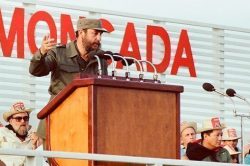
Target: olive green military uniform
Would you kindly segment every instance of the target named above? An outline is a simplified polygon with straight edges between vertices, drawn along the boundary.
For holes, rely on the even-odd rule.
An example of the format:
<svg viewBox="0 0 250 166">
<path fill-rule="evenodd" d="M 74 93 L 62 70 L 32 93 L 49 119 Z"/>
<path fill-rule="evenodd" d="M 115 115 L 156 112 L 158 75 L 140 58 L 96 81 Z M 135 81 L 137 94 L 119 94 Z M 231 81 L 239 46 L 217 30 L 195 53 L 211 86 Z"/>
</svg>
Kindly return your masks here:
<svg viewBox="0 0 250 166">
<path fill-rule="evenodd" d="M 226 149 L 222 148 L 221 148 L 214 154 L 216 155 L 212 156 L 211 155 L 204 158 L 202 161 L 218 162 L 231 163 L 231 157 L 229 153 Z"/>
<path fill-rule="evenodd" d="M 188 143 L 187 147 L 186 156 L 187 156 L 189 160 L 206 161 L 215 162 L 219 162 L 230 163 L 231 161 L 231 157 L 228 151 L 225 149 L 221 147 L 219 147 L 213 150 L 211 150 L 203 146 L 200 141 L 202 140 L 199 140 L 193 143 Z"/>
<path fill-rule="evenodd" d="M 64 87 L 71 83 L 73 79 L 81 73 L 92 74 L 97 74 L 98 70 L 98 64 L 96 59 L 90 59 L 89 62 L 84 61 L 80 56 L 74 40 L 66 45 L 62 45 L 52 49 L 48 51 L 46 55 L 42 55 L 39 49 L 33 56 L 30 63 L 29 72 L 33 75 L 38 77 L 48 75 L 51 71 L 51 79 L 49 88 L 49 92 L 51 96 L 50 100 L 54 98 Z M 37 132 L 38 136 L 44 139 L 46 138 L 45 120 L 41 120 L 38 127 Z M 102 74 L 107 75 L 107 62 L 101 58 Z"/>
</svg>

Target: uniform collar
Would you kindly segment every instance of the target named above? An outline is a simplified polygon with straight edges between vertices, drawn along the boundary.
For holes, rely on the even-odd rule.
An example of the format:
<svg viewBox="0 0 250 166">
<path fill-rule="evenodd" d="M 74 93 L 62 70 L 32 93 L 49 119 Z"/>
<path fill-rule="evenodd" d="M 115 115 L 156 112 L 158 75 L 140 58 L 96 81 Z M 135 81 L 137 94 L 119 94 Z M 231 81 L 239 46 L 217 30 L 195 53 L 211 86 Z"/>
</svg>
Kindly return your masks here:
<svg viewBox="0 0 250 166">
<path fill-rule="evenodd" d="M 76 40 L 74 41 L 72 41 L 66 45 L 66 49 L 67 47 L 66 51 L 66 55 L 71 58 L 77 56 L 79 54 L 76 48 L 75 44 Z"/>
<path fill-rule="evenodd" d="M 77 49 L 75 44 L 76 40 L 75 40 L 73 41 L 72 41 L 66 45 L 66 49 L 67 47 L 66 51 L 66 55 L 70 58 L 74 57 L 78 55 L 79 55 L 79 53 Z M 88 66 L 93 63 L 97 62 L 98 61 L 94 58 L 95 59 L 90 59 L 88 63 Z"/>
</svg>

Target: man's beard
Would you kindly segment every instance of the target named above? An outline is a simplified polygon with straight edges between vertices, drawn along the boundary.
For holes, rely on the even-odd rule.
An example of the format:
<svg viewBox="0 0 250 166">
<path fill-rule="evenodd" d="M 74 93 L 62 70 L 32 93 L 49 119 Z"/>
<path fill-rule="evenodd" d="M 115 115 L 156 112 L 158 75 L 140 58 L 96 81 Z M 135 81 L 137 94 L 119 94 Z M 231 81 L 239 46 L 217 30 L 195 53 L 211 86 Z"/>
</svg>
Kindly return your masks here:
<svg viewBox="0 0 250 166">
<path fill-rule="evenodd" d="M 87 40 L 86 38 L 82 38 L 82 46 L 86 48 L 84 49 L 88 52 L 99 49 L 101 45 L 101 43 L 99 42 L 92 43 Z M 97 48 L 96 46 L 97 44 Z"/>
<path fill-rule="evenodd" d="M 16 133 L 21 136 L 24 136 L 28 134 L 28 130 L 26 125 L 20 125 L 19 127 L 13 126 L 13 128 Z"/>
</svg>

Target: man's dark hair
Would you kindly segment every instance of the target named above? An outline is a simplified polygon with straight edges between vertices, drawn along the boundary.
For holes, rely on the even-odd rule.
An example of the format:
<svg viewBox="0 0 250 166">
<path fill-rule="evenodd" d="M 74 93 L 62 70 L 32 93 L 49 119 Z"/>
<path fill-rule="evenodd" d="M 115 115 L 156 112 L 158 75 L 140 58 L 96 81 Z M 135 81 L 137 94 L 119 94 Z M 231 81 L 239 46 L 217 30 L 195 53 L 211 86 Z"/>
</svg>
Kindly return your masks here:
<svg viewBox="0 0 250 166">
<path fill-rule="evenodd" d="M 201 139 L 204 140 L 204 134 L 210 135 L 213 131 L 214 130 L 210 130 L 202 132 L 201 133 Z"/>
<path fill-rule="evenodd" d="M 79 32 L 77 31 L 75 33 L 77 39 L 79 35 Z M 87 29 L 83 29 L 83 30 L 86 34 L 87 30 Z"/>
</svg>

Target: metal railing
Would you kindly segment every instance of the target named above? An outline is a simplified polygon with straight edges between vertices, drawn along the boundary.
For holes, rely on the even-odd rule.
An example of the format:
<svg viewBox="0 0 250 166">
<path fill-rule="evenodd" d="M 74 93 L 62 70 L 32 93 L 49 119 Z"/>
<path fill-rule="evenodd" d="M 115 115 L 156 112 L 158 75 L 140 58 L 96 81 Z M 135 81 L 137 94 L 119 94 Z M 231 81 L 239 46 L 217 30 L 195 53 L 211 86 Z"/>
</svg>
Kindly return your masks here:
<svg viewBox="0 0 250 166">
<path fill-rule="evenodd" d="M 0 154 L 2 155 L 6 155 L 25 156 L 27 157 L 26 161 L 25 166 L 42 166 L 43 160 L 43 158 L 53 158 L 51 157 L 58 158 L 70 159 L 85 160 L 97 161 L 112 162 L 133 163 L 136 164 L 144 164 L 148 166 L 202 166 L 235 166 L 235 164 L 223 163 L 209 162 L 195 161 L 187 160 L 167 159 L 159 158 L 139 157 L 127 156 L 111 155 L 101 154 L 79 153 L 68 152 L 54 151 L 31 150 L 7 149 L 2 149 L 4 148 L 0 149 Z M 237 164 L 237 166 L 243 166 L 243 164 Z"/>
</svg>

